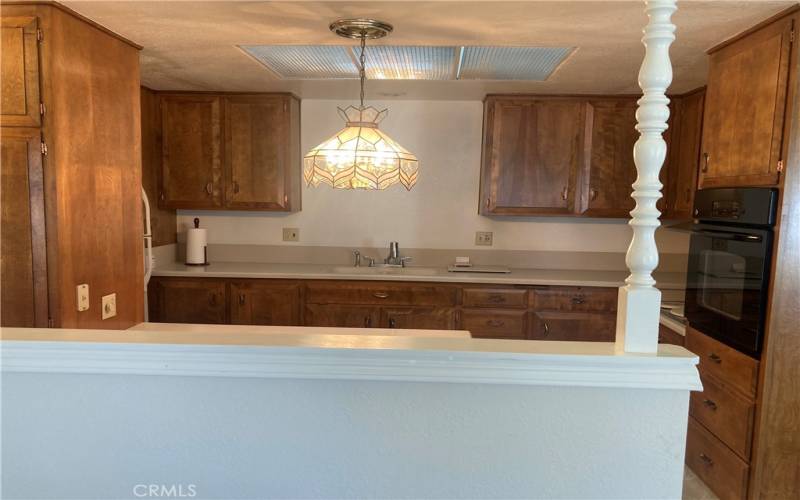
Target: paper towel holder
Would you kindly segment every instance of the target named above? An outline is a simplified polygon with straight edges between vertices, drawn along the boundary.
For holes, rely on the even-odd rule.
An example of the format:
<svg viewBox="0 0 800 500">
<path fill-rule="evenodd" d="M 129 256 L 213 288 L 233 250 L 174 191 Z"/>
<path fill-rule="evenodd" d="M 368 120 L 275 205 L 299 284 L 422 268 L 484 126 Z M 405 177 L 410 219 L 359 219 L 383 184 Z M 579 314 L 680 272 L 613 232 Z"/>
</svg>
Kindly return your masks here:
<svg viewBox="0 0 800 500">
<path fill-rule="evenodd" d="M 208 262 L 207 249 L 207 244 L 203 246 L 203 263 L 195 263 L 185 262 L 185 265 L 190 266 L 207 266 L 211 264 Z M 200 222 L 199 218 L 194 218 L 193 223 L 195 229 L 199 229 Z M 187 250 L 187 261 L 188 259 L 188 248 Z M 187 243 L 188 245 L 188 240 Z"/>
</svg>

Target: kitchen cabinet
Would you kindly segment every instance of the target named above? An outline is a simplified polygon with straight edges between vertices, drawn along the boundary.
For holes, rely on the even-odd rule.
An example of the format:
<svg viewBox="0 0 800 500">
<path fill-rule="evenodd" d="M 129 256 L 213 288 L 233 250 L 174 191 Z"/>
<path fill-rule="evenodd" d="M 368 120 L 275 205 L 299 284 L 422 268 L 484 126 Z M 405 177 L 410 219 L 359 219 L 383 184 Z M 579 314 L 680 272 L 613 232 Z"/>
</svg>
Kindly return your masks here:
<svg viewBox="0 0 800 500">
<path fill-rule="evenodd" d="M 33 327 L 47 327 L 48 321 L 46 250 L 44 208 L 44 193 L 41 146 L 41 134 L 39 128 L 1 127 L 0 132 L 0 165 L 2 201 L 2 215 L 0 221 L 0 230 L 2 242 L 2 257 L 0 264 L 0 308 L 2 312 L 2 326 Z"/>
<path fill-rule="evenodd" d="M 385 307 L 381 309 L 381 319 L 380 326 L 385 328 L 412 329 L 451 330 L 456 329 L 456 320 L 455 309 L 451 308 L 407 307 Z"/>
<path fill-rule="evenodd" d="M 672 97 L 671 112 L 668 133 L 664 135 L 668 145 L 667 157 L 662 168 L 663 197 L 659 207 L 665 219 L 691 219 L 695 193 L 697 188 L 698 163 L 700 156 L 700 144 L 703 125 L 703 114 L 705 99 L 705 89 L 701 88 L 684 95 Z"/>
<path fill-rule="evenodd" d="M 488 96 L 485 103 L 484 138 L 482 165 L 480 214 L 485 215 L 567 215 L 575 213 L 579 172 L 584 159 L 587 137 L 586 130 L 586 104 L 581 100 L 566 98 L 542 98 L 519 96 Z"/>
<path fill-rule="evenodd" d="M 249 280 L 241 282 L 231 282 L 230 287 L 231 306 L 230 311 L 230 319 L 232 324 L 289 326 L 300 324 L 300 286 L 295 283 L 278 283 L 261 280 Z"/>
<path fill-rule="evenodd" d="M 709 59 L 709 76 L 705 100 L 699 181 L 700 188 L 743 186 L 777 186 L 782 166 L 782 153 L 790 53 L 794 20 L 793 16 L 785 16 L 759 29 L 711 51 Z"/>
<path fill-rule="evenodd" d="M 633 156 L 633 147 L 639 136 L 636 126 L 636 98 L 616 99 L 593 100 L 588 102 L 588 117 L 591 134 L 589 161 L 584 164 L 585 172 L 582 178 L 583 185 L 579 191 L 581 199 L 581 215 L 596 217 L 628 217 L 629 213 L 635 206 L 635 202 L 631 196 L 633 183 L 636 179 L 637 174 Z"/>
<path fill-rule="evenodd" d="M 299 157 L 299 128 L 292 125 L 299 113 L 299 102 L 287 96 L 240 95 L 224 97 L 225 109 L 225 207 L 232 209 L 255 209 L 285 211 L 293 211 L 293 203 L 299 209 L 300 198 Z"/>
<path fill-rule="evenodd" d="M 160 95 L 162 123 L 162 165 L 161 188 L 159 205 L 166 208 L 175 208 L 214 209 L 223 207 L 223 186 L 221 158 L 221 114 L 219 97 L 200 94 Z"/>
<path fill-rule="evenodd" d="M 0 20 L 0 30 L 2 37 L 0 44 L 2 55 L 0 59 L 0 73 L 2 73 L 2 90 L 0 94 L 0 122 L 2 126 L 39 127 L 41 123 L 39 81 L 39 64 L 38 21 L 37 17 L 28 15 L 20 16 L 4 16 Z"/>
<path fill-rule="evenodd" d="M 688 425 L 686 455 L 686 463 L 715 494 L 722 500 L 743 500 L 747 498 L 747 489 L 749 470 L 749 465 L 735 454 L 692 417 L 688 418 Z"/>
<path fill-rule="evenodd" d="M 379 327 L 380 311 L 379 307 L 364 305 L 311 304 L 306 304 L 304 326 L 362 328 L 375 328 Z"/>
<path fill-rule="evenodd" d="M 213 324 L 227 324 L 227 302 L 226 283 L 221 280 L 198 280 L 189 278 L 185 279 L 155 280 L 149 288 L 148 299 L 151 321 L 170 323 Z"/>
<path fill-rule="evenodd" d="M 531 317 L 529 333 L 529 338 L 533 340 L 614 342 L 616 329 L 616 315 L 605 313 L 566 312 L 552 311 L 536 311 L 531 313 Z"/>
<path fill-rule="evenodd" d="M 527 338 L 526 325 L 526 317 L 527 313 L 523 310 L 476 309 L 463 309 L 461 315 L 461 328 L 470 331 L 474 337 L 479 338 L 512 339 L 523 340 Z"/>
<path fill-rule="evenodd" d="M 298 99 L 288 94 L 220 94 L 198 93 L 156 93 L 160 101 L 162 149 L 159 207 L 172 209 L 257 210 L 266 211 L 293 212 L 301 209 L 300 105 Z"/>
</svg>

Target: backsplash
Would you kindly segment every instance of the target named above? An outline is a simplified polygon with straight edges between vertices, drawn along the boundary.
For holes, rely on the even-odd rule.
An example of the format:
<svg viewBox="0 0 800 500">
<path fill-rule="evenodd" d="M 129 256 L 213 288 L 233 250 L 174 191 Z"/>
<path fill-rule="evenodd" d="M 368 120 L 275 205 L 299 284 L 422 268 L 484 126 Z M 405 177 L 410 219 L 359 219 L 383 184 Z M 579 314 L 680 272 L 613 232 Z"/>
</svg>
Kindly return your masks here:
<svg viewBox="0 0 800 500">
<path fill-rule="evenodd" d="M 389 107 L 389 115 L 380 126 L 389 134 L 416 154 L 420 160 L 420 179 L 410 193 L 398 185 L 385 191 L 342 191 L 323 186 L 315 188 L 303 187 L 302 211 L 288 215 L 264 212 L 178 211 L 178 231 L 182 233 L 195 217 L 201 218 L 201 226 L 208 229 L 208 238 L 212 248 L 216 245 L 263 245 L 317 247 L 370 248 L 383 249 L 391 241 L 399 241 L 402 249 L 467 250 L 512 250 L 516 251 L 625 253 L 632 234 L 625 219 L 591 219 L 560 217 L 485 217 L 478 214 L 479 177 L 481 156 L 482 103 L 478 101 L 398 101 L 370 102 L 378 108 Z M 303 100 L 302 105 L 302 148 L 304 152 L 343 126 L 335 108 L 350 103 L 331 100 Z M 685 254 L 688 248 L 688 238 L 685 234 L 660 230 L 658 234 L 659 250 L 664 253 Z M 492 231 L 494 241 L 492 247 L 476 247 L 475 231 Z M 299 228 L 299 243 L 282 242 L 283 227 Z"/>
</svg>

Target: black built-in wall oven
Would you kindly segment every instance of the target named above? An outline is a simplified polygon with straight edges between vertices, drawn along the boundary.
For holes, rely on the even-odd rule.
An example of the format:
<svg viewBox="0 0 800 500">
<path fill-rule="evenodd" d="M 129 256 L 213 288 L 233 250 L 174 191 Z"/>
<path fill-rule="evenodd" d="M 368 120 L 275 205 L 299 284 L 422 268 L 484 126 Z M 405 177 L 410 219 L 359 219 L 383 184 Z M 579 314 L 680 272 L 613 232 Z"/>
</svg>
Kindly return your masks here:
<svg viewBox="0 0 800 500">
<path fill-rule="evenodd" d="M 777 208 L 777 190 L 769 188 L 718 188 L 698 191 L 695 200 L 687 274 L 687 286 L 685 300 L 685 316 L 693 328 L 753 357 L 760 357 L 764 331 L 773 237 Z"/>
</svg>

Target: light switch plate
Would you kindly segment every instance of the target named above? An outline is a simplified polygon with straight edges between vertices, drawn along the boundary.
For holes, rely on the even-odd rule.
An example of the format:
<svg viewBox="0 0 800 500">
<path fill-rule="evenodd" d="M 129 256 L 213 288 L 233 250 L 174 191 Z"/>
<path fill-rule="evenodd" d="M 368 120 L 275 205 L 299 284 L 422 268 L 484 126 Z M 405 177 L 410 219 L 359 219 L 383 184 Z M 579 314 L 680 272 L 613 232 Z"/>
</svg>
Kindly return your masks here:
<svg viewBox="0 0 800 500">
<path fill-rule="evenodd" d="M 77 311 L 82 312 L 88 310 L 90 306 L 89 293 L 89 284 L 81 284 L 76 286 L 77 300 Z"/>
<path fill-rule="evenodd" d="M 113 294 L 106 295 L 102 297 L 102 319 L 104 320 L 116 316 L 117 312 L 116 305 L 116 293 L 111 293 Z"/>
<path fill-rule="evenodd" d="M 492 246 L 493 242 L 493 232 L 485 232 L 479 231 L 475 233 L 475 245 L 480 246 Z"/>
<path fill-rule="evenodd" d="M 283 241 L 288 242 L 299 242 L 299 228 L 283 228 Z"/>
</svg>

